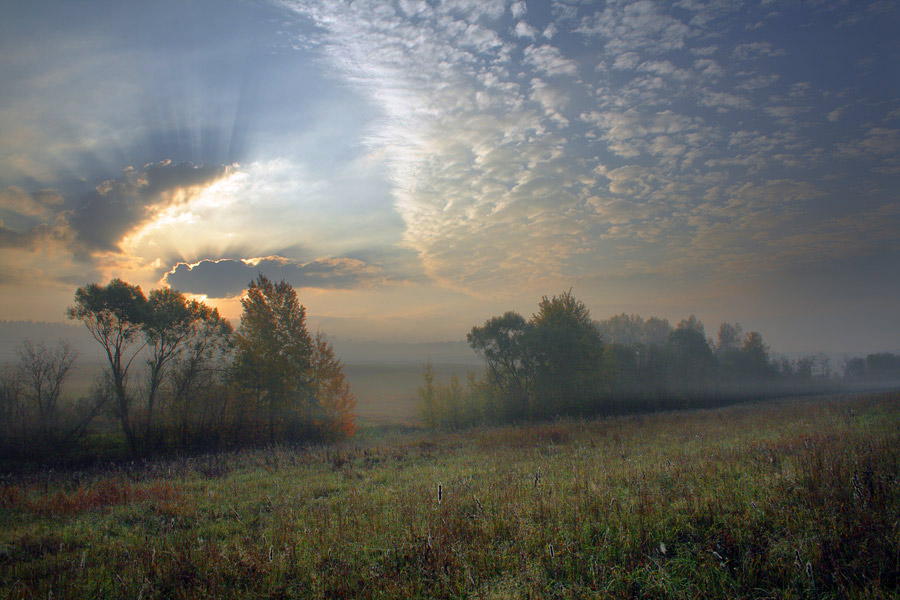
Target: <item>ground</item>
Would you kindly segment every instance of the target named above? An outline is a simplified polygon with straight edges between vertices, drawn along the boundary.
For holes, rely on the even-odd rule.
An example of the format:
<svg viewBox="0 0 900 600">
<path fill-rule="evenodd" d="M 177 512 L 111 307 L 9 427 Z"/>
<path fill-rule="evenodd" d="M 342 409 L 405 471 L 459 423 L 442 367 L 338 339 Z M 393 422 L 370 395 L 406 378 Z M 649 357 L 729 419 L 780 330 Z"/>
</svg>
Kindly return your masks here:
<svg viewBox="0 0 900 600">
<path fill-rule="evenodd" d="M 900 393 L 776 400 L 718 409 L 480 429 L 454 433 L 369 431 L 341 447 L 271 449 L 111 466 L 78 473 L 45 472 L 6 479 L 0 488 L 0 598 L 127 597 L 135 598 L 266 597 L 580 598 L 585 597 L 730 598 L 897 597 L 900 548 Z"/>
</svg>

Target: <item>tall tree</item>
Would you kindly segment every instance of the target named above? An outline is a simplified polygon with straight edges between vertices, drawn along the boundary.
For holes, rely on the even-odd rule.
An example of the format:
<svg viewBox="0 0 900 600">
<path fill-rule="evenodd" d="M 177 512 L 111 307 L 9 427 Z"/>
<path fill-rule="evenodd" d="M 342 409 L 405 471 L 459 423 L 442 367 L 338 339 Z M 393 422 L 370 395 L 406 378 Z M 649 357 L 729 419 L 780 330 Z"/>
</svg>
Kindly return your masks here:
<svg viewBox="0 0 900 600">
<path fill-rule="evenodd" d="M 314 391 L 312 385 L 312 362 L 313 343 L 306 326 L 305 308 L 301 305 L 293 287 L 285 281 L 275 284 L 260 273 L 255 280 L 250 282 L 246 296 L 241 301 L 243 309 L 240 328 L 235 338 L 239 377 L 255 396 L 258 406 L 266 410 L 269 438 L 274 440 L 279 422 L 312 427 Z"/>
<path fill-rule="evenodd" d="M 325 435 L 330 438 L 346 437 L 352 435 L 356 429 L 353 411 L 356 401 L 350 390 L 350 387 L 343 372 L 343 365 L 334 353 L 334 349 L 323 333 L 318 332 L 314 340 L 312 358 L 312 375 L 315 401 L 321 417 L 320 427 Z"/>
<path fill-rule="evenodd" d="M 717 341 L 715 345 L 715 354 L 720 355 L 731 352 L 740 350 L 743 331 L 742 326 L 738 323 L 731 324 L 727 322 L 722 322 L 719 329 Z"/>
<path fill-rule="evenodd" d="M 590 318 L 590 312 L 583 302 L 575 298 L 570 290 L 550 298 L 544 295 L 538 306 L 538 312 L 533 315 L 532 322 L 534 326 L 538 384 L 542 407 L 551 412 L 569 412 L 589 409 L 588 403 L 601 396 L 608 381 L 608 373 L 605 367 L 603 340 L 599 330 Z"/>
<path fill-rule="evenodd" d="M 671 367 L 672 371 L 672 378 L 680 390 L 697 389 L 703 388 L 712 372 L 714 364 L 712 351 L 706 338 L 703 323 L 692 314 L 688 319 L 681 321 L 673 332 L 669 335 L 668 347 L 672 355 Z"/>
<path fill-rule="evenodd" d="M 776 370 L 770 359 L 770 349 L 768 345 L 763 342 L 763 338 L 761 334 L 751 330 L 744 335 L 743 343 L 739 352 L 739 367 L 742 374 L 747 377 L 758 378 L 770 377 L 775 375 Z"/>
<path fill-rule="evenodd" d="M 147 395 L 147 434 L 152 435 L 154 427 L 154 419 L 158 390 L 163 380 L 165 367 L 180 354 L 194 329 L 192 324 L 203 317 L 202 305 L 195 301 L 190 302 L 180 292 L 167 288 L 160 288 L 150 292 L 142 328 L 149 354 L 147 361 L 149 376 Z"/>
<path fill-rule="evenodd" d="M 105 286 L 92 283 L 76 290 L 75 305 L 67 310 L 68 317 L 82 322 L 104 350 L 108 360 L 115 398 L 115 410 L 132 453 L 137 453 L 137 440 L 130 414 L 133 399 L 128 390 L 128 376 L 131 365 L 145 345 L 140 335 L 147 313 L 147 300 L 140 288 L 129 284 L 119 279 L 114 279 Z"/>
<path fill-rule="evenodd" d="M 187 440 L 191 435 L 191 425 L 202 420 L 202 415 L 198 414 L 201 399 L 215 393 L 216 384 L 221 382 L 230 354 L 233 328 L 229 321 L 219 316 L 217 309 L 198 303 L 199 318 L 192 321 L 190 334 L 184 343 L 184 349 L 174 358 L 169 372 L 172 406 L 183 439 Z M 219 408 L 224 408 L 225 399 L 221 389 L 217 396 Z"/>
<path fill-rule="evenodd" d="M 529 323 L 519 314 L 510 310 L 501 316 L 488 319 L 482 327 L 473 327 L 467 337 L 467 342 L 486 364 L 488 369 L 488 376 L 492 384 L 501 395 L 506 419 L 511 420 L 521 419 L 527 416 L 535 373 L 534 348 L 530 340 L 534 325 Z"/>
</svg>

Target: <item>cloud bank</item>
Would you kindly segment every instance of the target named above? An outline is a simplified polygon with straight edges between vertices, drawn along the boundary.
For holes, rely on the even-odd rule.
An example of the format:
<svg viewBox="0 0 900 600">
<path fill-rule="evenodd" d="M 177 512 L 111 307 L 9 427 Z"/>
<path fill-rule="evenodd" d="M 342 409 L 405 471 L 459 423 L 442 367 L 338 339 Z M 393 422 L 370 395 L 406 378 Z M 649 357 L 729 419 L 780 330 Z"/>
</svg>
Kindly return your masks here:
<svg viewBox="0 0 900 600">
<path fill-rule="evenodd" d="M 204 260 L 194 264 L 179 263 L 163 277 L 163 281 L 173 289 L 214 298 L 228 298 L 238 296 L 247 288 L 248 283 L 261 273 L 273 281 L 284 280 L 299 288 L 336 289 L 356 288 L 365 285 L 373 285 L 383 280 L 380 270 L 359 260 L 346 258 L 320 259 L 304 263 L 299 263 L 281 256 L 271 256 L 237 260 L 232 259 Z"/>
<path fill-rule="evenodd" d="M 675 277 L 701 265 L 711 277 L 739 276 L 738 264 L 764 271 L 839 255 L 849 246 L 873 254 L 886 249 L 867 215 L 873 210 L 889 213 L 890 193 L 868 193 L 862 207 L 848 196 L 859 174 L 895 173 L 896 98 L 855 118 L 875 121 L 862 131 L 824 127 L 864 92 L 838 88 L 838 82 L 792 70 L 792 60 L 811 60 L 810 52 L 774 26 L 776 17 L 769 7 L 737 2 L 669 2 L 613 0 L 600 5 L 555 0 L 548 16 L 532 16 L 520 2 L 451 0 L 437 3 L 359 1 L 351 3 L 287 0 L 281 3 L 318 27 L 305 40 L 341 78 L 368 97 L 382 112 L 367 141 L 387 154 L 395 207 L 405 222 L 404 242 L 417 252 L 428 276 L 446 286 L 477 294 L 525 285 L 559 285 L 582 278 L 646 272 L 646 265 Z M 814 35 L 828 36 L 826 24 L 845 21 L 847 12 L 831 7 L 790 9 L 789 20 L 815 15 L 821 22 Z M 853 227 L 842 231 L 822 221 L 822 204 Z M 848 50 L 852 55 L 870 51 L 871 43 Z M 816 236 L 816 245 L 806 244 L 800 232 Z M 840 183 L 821 183 L 840 172 Z"/>
</svg>

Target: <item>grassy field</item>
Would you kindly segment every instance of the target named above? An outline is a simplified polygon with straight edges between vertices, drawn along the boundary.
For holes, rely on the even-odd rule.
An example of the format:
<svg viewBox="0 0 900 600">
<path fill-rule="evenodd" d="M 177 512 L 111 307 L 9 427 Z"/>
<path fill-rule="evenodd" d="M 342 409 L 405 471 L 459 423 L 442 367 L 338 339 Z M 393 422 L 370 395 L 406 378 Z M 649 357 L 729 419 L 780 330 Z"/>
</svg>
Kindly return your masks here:
<svg viewBox="0 0 900 600">
<path fill-rule="evenodd" d="M 369 435 L 340 448 L 276 449 L 121 466 L 87 473 L 47 473 L 4 483 L 0 491 L 0 598 L 142 598 L 257 597 L 618 598 L 880 598 L 900 595 L 900 394 L 792 399 L 713 410 L 487 429 L 434 436 L 422 433 Z"/>
</svg>

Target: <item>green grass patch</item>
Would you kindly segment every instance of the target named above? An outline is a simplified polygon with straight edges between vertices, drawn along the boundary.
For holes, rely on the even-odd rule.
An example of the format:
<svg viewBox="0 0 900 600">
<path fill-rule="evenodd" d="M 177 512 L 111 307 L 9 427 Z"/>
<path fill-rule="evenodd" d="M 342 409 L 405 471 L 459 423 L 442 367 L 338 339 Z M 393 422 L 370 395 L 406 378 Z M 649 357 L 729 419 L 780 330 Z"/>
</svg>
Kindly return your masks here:
<svg viewBox="0 0 900 600">
<path fill-rule="evenodd" d="M 300 450 L 281 448 L 117 466 L 113 470 L 35 475 L 0 485 L 0 598 L 93 597 L 174 598 L 342 597 L 363 598 L 699 598 L 794 598 L 897 597 L 900 587 L 900 394 L 793 399 L 711 410 L 478 429 L 456 433 L 395 432 L 335 447 Z"/>
</svg>

